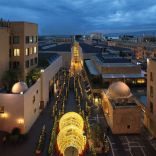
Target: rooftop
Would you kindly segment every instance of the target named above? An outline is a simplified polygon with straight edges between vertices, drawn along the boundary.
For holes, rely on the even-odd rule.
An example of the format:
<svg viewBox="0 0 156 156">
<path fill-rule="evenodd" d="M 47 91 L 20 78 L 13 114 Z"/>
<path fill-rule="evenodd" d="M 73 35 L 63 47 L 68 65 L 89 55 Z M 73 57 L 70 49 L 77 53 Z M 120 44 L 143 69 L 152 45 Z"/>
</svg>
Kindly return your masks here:
<svg viewBox="0 0 156 156">
<path fill-rule="evenodd" d="M 50 51 L 63 52 L 71 52 L 71 43 L 66 43 L 64 44 L 58 44 L 60 45 L 51 44 L 45 45 L 40 47 L 39 51 Z"/>
<path fill-rule="evenodd" d="M 117 78 L 144 78 L 145 77 L 143 73 L 139 73 L 141 74 L 104 74 L 101 76 L 105 79 L 109 79 L 112 78 L 110 79 Z"/>
<path fill-rule="evenodd" d="M 46 67 L 56 60 L 60 55 L 56 53 L 39 53 L 38 57 L 39 55 L 38 59 L 39 57 L 39 65 L 42 66 Z"/>
<path fill-rule="evenodd" d="M 90 73 L 90 74 L 95 75 L 99 75 L 100 74 L 91 60 L 86 60 L 85 62 L 88 69 Z"/>
<path fill-rule="evenodd" d="M 96 57 L 103 63 L 131 63 L 131 60 L 126 58 L 118 57 L 110 57 L 115 55 L 110 54 L 106 55 L 107 56 L 100 54 L 96 54 Z"/>
<path fill-rule="evenodd" d="M 97 47 L 95 47 L 91 45 L 84 43 L 80 43 L 80 45 L 84 53 L 100 53 L 101 51 L 101 49 Z"/>
</svg>

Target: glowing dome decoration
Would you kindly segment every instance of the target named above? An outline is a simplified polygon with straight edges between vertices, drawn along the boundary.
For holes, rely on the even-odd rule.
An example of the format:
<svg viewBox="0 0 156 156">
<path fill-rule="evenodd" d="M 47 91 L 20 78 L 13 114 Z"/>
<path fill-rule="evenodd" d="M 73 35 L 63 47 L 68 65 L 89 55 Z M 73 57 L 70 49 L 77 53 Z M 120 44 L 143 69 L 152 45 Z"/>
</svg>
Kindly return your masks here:
<svg viewBox="0 0 156 156">
<path fill-rule="evenodd" d="M 80 129 L 83 130 L 84 124 L 83 118 L 77 113 L 73 112 L 69 112 L 65 114 L 64 114 L 60 120 L 59 125 L 59 129 L 61 130 L 65 127 L 69 125 L 74 125 Z"/>
<path fill-rule="evenodd" d="M 60 151 L 63 156 L 65 156 L 65 151 L 69 149 L 69 147 L 77 148 L 78 154 L 81 154 L 84 150 L 86 143 L 86 137 L 84 135 L 83 128 L 84 124 L 83 119 L 80 115 L 74 112 L 69 112 L 62 116 L 62 118 L 60 120 L 59 125 L 60 131 L 57 137 L 57 144 Z"/>
<path fill-rule="evenodd" d="M 118 82 L 116 82 L 110 85 L 110 87 L 108 89 L 106 95 L 107 93 L 108 98 L 127 98 L 132 96 L 131 92 L 128 86 L 124 83 L 120 81 Z"/>
<path fill-rule="evenodd" d="M 12 93 L 17 94 L 23 94 L 28 88 L 27 84 L 26 83 L 21 81 L 22 82 L 18 82 L 13 85 L 12 89 Z"/>
<path fill-rule="evenodd" d="M 66 127 L 62 130 L 60 132 L 57 137 L 57 141 L 58 147 L 61 153 L 64 154 L 65 150 L 69 147 L 72 146 L 70 147 L 75 147 L 78 151 L 78 152 L 80 155 L 83 151 L 86 144 L 86 138 L 83 134 L 83 131 L 76 127 L 77 126 L 70 125 Z"/>
</svg>

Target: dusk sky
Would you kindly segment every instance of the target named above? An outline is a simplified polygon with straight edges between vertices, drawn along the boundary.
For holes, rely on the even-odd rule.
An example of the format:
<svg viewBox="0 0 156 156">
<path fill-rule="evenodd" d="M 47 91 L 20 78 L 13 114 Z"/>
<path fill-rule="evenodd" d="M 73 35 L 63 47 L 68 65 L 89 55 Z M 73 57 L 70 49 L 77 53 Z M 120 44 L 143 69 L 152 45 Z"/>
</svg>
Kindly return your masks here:
<svg viewBox="0 0 156 156">
<path fill-rule="evenodd" d="M 77 33 L 85 34 L 91 32 L 97 32 L 99 31 L 104 33 L 111 32 L 125 31 L 146 30 L 151 30 L 156 29 L 156 0 L 0 0 L 0 17 L 6 20 L 27 21 L 34 22 L 39 24 L 39 33 L 42 34 L 79 34 Z"/>
</svg>

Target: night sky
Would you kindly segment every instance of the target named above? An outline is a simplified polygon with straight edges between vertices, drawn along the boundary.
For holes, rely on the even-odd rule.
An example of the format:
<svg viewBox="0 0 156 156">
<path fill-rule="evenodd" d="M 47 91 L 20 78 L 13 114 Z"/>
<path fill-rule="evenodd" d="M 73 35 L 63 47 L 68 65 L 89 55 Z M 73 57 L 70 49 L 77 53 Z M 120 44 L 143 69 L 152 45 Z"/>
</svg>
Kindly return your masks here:
<svg viewBox="0 0 156 156">
<path fill-rule="evenodd" d="M 39 32 L 42 36 L 42 34 L 59 34 L 57 35 L 78 34 L 78 33 L 85 34 L 91 32 L 95 32 L 99 31 L 105 33 L 110 32 L 127 31 L 150 30 L 156 29 L 156 0 L 0 0 L 0 17 L 7 20 L 24 21 L 28 21 L 40 24 L 39 25 Z"/>
</svg>

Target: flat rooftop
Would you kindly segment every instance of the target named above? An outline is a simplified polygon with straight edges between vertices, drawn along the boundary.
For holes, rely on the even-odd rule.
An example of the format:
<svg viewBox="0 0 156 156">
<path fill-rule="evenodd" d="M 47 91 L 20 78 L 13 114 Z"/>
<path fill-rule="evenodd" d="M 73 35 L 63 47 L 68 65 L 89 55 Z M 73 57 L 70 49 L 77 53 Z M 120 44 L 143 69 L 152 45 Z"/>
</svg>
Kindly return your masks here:
<svg viewBox="0 0 156 156">
<path fill-rule="evenodd" d="M 64 43 L 62 44 L 57 44 L 59 45 L 53 44 L 48 44 L 40 47 L 39 51 L 49 51 L 64 52 L 71 52 L 71 43 Z"/>
<path fill-rule="evenodd" d="M 54 61 L 60 57 L 60 55 L 56 53 L 40 53 L 38 54 L 39 64 L 41 66 L 47 66 L 54 62 Z"/>
<path fill-rule="evenodd" d="M 80 43 L 80 45 L 84 53 L 100 53 L 101 52 L 101 48 L 95 47 L 91 45 L 84 43 Z"/>
<path fill-rule="evenodd" d="M 52 44 L 42 45 L 44 46 L 40 45 L 39 46 L 39 51 L 49 51 L 64 52 L 71 52 L 71 49 L 72 43 L 63 43 L 56 45 L 57 44 Z M 83 51 L 83 53 L 100 53 L 101 51 L 101 49 L 85 43 L 80 43 L 80 45 Z"/>
<path fill-rule="evenodd" d="M 126 58 L 118 57 L 116 57 L 116 55 L 109 54 L 105 55 L 100 54 L 96 54 L 96 57 L 103 63 L 131 63 L 131 60 Z"/>
<path fill-rule="evenodd" d="M 106 79 L 110 79 L 121 78 L 145 78 L 144 74 L 142 73 L 138 74 L 104 74 L 103 73 L 102 78 Z"/>
<path fill-rule="evenodd" d="M 85 62 L 88 69 L 90 73 L 90 74 L 95 75 L 100 75 L 99 71 L 98 71 L 92 61 L 93 60 L 86 60 Z"/>
</svg>

